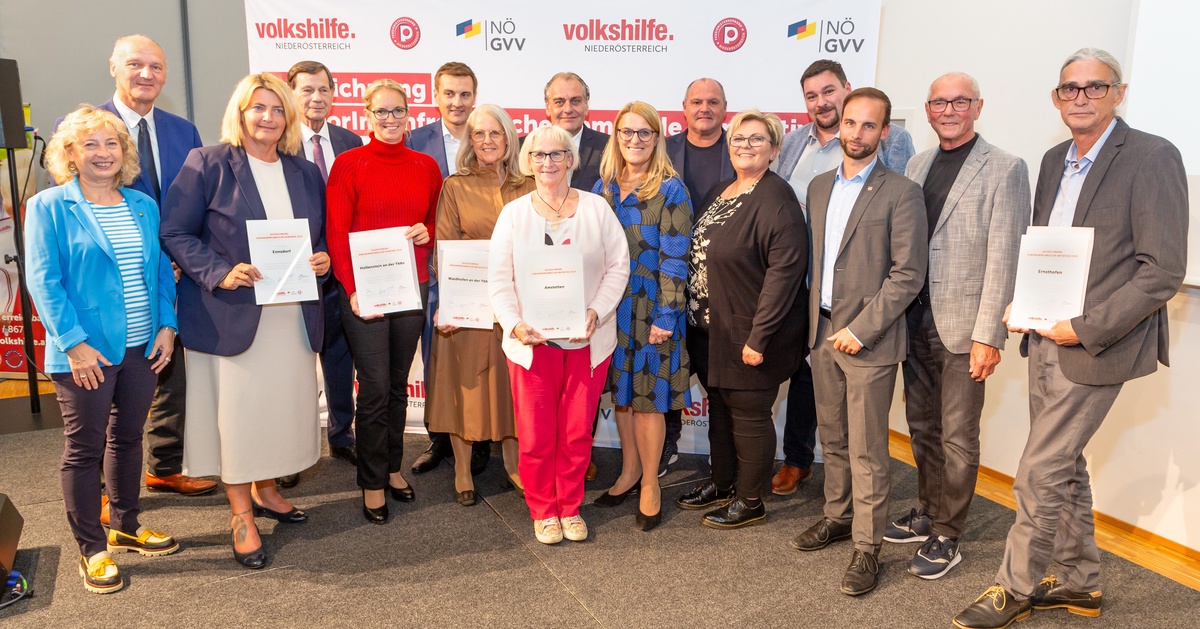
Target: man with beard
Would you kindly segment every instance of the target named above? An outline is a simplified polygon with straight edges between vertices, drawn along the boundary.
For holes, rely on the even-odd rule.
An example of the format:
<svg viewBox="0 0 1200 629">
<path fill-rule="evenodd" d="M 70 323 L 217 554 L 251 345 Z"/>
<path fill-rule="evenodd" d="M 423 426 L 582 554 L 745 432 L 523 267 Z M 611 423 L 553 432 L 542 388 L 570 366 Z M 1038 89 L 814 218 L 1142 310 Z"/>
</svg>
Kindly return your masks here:
<svg viewBox="0 0 1200 629">
<path fill-rule="evenodd" d="M 816 176 L 836 168 L 843 161 L 839 129 L 844 101 L 852 88 L 840 63 L 823 58 L 812 63 L 802 74 L 801 84 L 810 123 L 785 135 L 775 172 L 790 181 L 807 216 L 807 192 L 809 184 Z M 784 463 L 772 480 L 772 494 L 787 495 L 795 492 L 799 484 L 810 476 L 814 455 L 817 422 L 813 398 L 813 379 L 809 360 L 803 360 L 789 385 L 783 439 Z M 881 164 L 898 173 L 904 173 L 908 160 L 915 154 L 911 136 L 902 127 L 889 124 L 877 151 Z"/>
<path fill-rule="evenodd" d="M 814 552 L 836 541 L 852 537 L 854 550 L 840 587 L 842 593 L 857 596 L 875 589 L 879 569 L 878 555 L 887 522 L 889 484 L 888 416 L 893 396 L 897 369 L 907 352 L 906 310 L 923 286 L 928 260 L 927 222 L 921 187 L 880 163 L 876 148 L 888 132 L 891 108 L 888 96 L 875 88 L 860 88 L 847 95 L 840 128 L 843 161 L 837 169 L 817 176 L 809 186 L 812 251 L 809 339 L 825 472 L 825 515 L 791 542 L 795 549 Z"/>
</svg>

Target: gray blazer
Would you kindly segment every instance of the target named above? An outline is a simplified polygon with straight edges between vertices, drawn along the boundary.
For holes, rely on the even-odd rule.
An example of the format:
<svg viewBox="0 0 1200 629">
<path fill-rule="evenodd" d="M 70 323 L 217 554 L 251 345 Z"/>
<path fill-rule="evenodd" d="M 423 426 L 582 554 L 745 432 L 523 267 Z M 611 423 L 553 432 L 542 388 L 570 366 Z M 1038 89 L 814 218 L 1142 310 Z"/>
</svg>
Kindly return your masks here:
<svg viewBox="0 0 1200 629">
<path fill-rule="evenodd" d="M 1004 311 L 1012 298 L 1019 247 L 1019 237 L 1031 220 L 1031 195 L 1027 167 L 1023 160 L 989 144 L 980 135 L 959 172 L 930 237 L 928 272 L 933 315 L 939 337 L 949 352 L 957 354 L 969 353 L 973 341 L 1003 349 L 1008 330 L 1002 320 Z M 918 154 L 909 162 L 906 175 L 919 185 L 923 185 L 939 150 L 935 148 Z"/>
<path fill-rule="evenodd" d="M 923 286 L 928 262 L 928 228 L 922 192 L 919 186 L 880 163 L 876 163 L 851 211 L 840 247 L 836 253 L 832 305 L 832 326 L 835 331 L 847 326 L 863 346 L 863 351 L 846 359 L 864 366 L 880 366 L 902 362 L 907 354 L 907 331 L 904 313 Z M 810 184 L 808 194 L 812 241 L 809 348 L 826 339 L 817 339 L 817 325 L 820 306 L 824 263 L 828 252 L 824 251 L 826 216 L 837 169 L 817 176 Z"/>
<path fill-rule="evenodd" d="M 1132 129 L 1121 118 L 1088 172 L 1078 199 L 1072 225 L 1096 228 L 1083 315 L 1070 320 L 1081 345 L 1059 348 L 1060 369 L 1071 382 L 1093 385 L 1117 384 L 1155 372 L 1158 362 L 1169 366 L 1167 302 L 1178 292 L 1185 274 L 1189 211 L 1185 169 L 1179 151 L 1168 140 Z M 1043 226 L 1049 221 L 1071 140 L 1049 149 L 1043 159 L 1036 189 L 1033 224 Z M 1023 341 L 1021 354 L 1028 355 Z"/>
</svg>

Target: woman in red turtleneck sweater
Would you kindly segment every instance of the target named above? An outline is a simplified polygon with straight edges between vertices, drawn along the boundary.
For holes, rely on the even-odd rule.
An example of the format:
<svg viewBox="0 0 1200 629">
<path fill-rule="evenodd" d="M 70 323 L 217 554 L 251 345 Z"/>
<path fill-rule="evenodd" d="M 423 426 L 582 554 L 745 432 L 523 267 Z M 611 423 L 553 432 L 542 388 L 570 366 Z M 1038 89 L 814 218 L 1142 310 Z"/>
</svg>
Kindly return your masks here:
<svg viewBox="0 0 1200 629">
<path fill-rule="evenodd" d="M 358 466 L 357 481 L 363 492 L 363 512 L 368 522 L 384 524 L 388 516 L 385 489 L 401 502 L 412 502 L 415 494 L 401 474 L 404 432 L 406 420 L 408 375 L 424 325 L 424 312 L 418 310 L 360 318 L 349 247 L 349 233 L 409 225 L 406 236 L 413 241 L 423 302 L 428 296 L 428 259 L 433 246 L 434 222 L 442 181 L 439 168 L 433 158 L 404 147 L 403 140 L 408 121 L 407 98 L 401 86 L 391 79 L 381 79 L 370 84 L 365 93 L 366 112 L 373 125 L 369 144 L 340 154 L 329 174 L 327 194 L 327 241 L 335 275 L 344 287 L 342 317 L 359 383 L 355 420 Z"/>
</svg>

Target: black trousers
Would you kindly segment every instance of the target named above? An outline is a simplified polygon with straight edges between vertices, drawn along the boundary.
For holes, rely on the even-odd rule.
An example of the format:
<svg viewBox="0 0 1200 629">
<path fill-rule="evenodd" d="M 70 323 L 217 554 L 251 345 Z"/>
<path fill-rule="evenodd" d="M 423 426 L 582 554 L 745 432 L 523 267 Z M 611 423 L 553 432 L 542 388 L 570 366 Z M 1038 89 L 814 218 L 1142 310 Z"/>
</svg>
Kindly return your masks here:
<svg viewBox="0 0 1200 629">
<path fill-rule="evenodd" d="M 145 437 L 147 452 L 146 464 L 151 474 L 161 477 L 182 473 L 183 443 L 185 426 L 186 382 L 185 351 L 177 334 L 172 360 L 157 376 L 157 385 L 150 410 Z"/>
<path fill-rule="evenodd" d="M 813 465 L 816 440 L 817 420 L 812 369 L 807 359 L 801 359 L 799 368 L 791 377 L 788 390 L 783 439 L 784 462 L 795 467 L 806 469 Z M 803 354 L 807 357 L 808 351 L 806 347 Z"/>
<path fill-rule="evenodd" d="M 408 400 L 408 377 L 424 327 L 424 314 L 421 310 L 390 314 L 379 318 L 365 320 L 353 314 L 348 299 L 343 290 L 342 305 L 342 321 L 358 376 L 359 388 L 355 418 L 356 449 L 358 457 L 357 483 L 362 489 L 379 490 L 388 487 L 388 474 L 401 471 Z M 421 284 L 422 300 L 426 300 L 428 284 Z"/>
<path fill-rule="evenodd" d="M 708 386 L 709 366 L 708 333 L 698 328 L 688 327 L 688 349 L 693 368 L 709 396 L 709 429 L 708 434 L 712 465 L 712 480 L 720 490 L 736 485 L 738 495 L 744 498 L 761 499 L 770 493 L 770 479 L 773 471 L 776 437 L 772 415 L 772 407 L 779 388 L 743 390 Z"/>
<path fill-rule="evenodd" d="M 143 430 L 158 378 L 150 367 L 152 361 L 144 357 L 146 345 L 128 348 L 120 363 L 101 368 L 105 381 L 90 391 L 74 383 L 71 372 L 51 374 L 64 423 L 65 445 L 61 463 L 61 482 L 68 522 L 83 555 L 90 556 L 106 550 L 106 535 L 100 523 L 100 467 L 104 471 L 110 503 L 110 522 L 113 529 L 132 534 L 138 529 L 138 500 L 141 483 Z"/>
</svg>

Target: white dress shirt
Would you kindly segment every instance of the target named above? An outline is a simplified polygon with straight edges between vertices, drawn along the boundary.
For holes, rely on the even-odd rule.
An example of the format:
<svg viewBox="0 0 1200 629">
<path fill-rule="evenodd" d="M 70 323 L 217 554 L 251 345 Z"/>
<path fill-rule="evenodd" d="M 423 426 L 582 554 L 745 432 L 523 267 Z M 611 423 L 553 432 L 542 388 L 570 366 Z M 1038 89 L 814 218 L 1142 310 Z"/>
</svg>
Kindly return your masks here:
<svg viewBox="0 0 1200 629">
<path fill-rule="evenodd" d="M 327 122 L 322 125 L 320 132 L 313 131 L 307 124 L 301 124 L 301 128 L 303 140 L 302 144 L 305 156 L 308 161 L 315 163 L 313 155 L 314 147 L 312 140 L 313 136 L 320 136 L 320 142 L 327 170 L 332 170 L 334 161 L 336 157 L 331 141 L 329 131 L 329 125 Z"/>
<path fill-rule="evenodd" d="M 461 141 L 455 138 L 447 129 L 444 123 L 439 120 L 443 133 L 443 140 L 446 157 L 447 172 L 451 174 L 457 172 L 456 162 L 458 153 L 460 149 Z"/>
<path fill-rule="evenodd" d="M 160 152 L 153 115 L 154 111 L 153 106 L 144 117 L 126 106 L 120 99 L 120 94 L 116 93 L 113 98 L 113 102 L 122 119 L 125 123 L 135 145 L 138 143 L 139 129 L 139 124 L 143 117 L 146 121 L 154 156 L 155 170 L 158 175 L 158 182 L 161 189 L 161 176 L 162 170 L 161 165 Z M 166 192 L 162 190 L 164 198 Z"/>
</svg>

